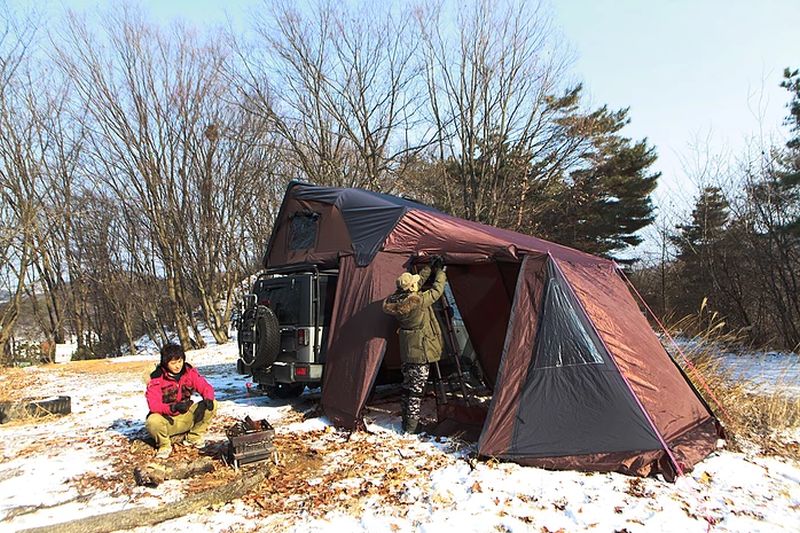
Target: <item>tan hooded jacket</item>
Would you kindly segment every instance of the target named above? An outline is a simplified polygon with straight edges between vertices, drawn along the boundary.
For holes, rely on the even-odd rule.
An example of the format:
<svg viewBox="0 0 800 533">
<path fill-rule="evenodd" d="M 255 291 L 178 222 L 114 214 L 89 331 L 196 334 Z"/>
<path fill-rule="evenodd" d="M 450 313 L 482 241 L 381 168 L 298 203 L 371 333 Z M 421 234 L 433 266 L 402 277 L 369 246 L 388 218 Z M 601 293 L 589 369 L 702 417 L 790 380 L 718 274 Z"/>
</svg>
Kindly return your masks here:
<svg viewBox="0 0 800 533">
<path fill-rule="evenodd" d="M 422 292 L 411 292 L 398 290 L 383 301 L 384 312 L 395 317 L 398 321 L 400 327 L 398 331 L 399 335 L 401 362 L 421 364 L 435 362 L 440 360 L 443 347 L 443 336 L 432 306 L 443 294 L 446 282 L 446 273 L 442 270 L 436 270 L 434 283 L 430 289 Z M 420 287 L 427 280 L 431 273 L 431 268 L 426 266 L 420 273 Z"/>
</svg>

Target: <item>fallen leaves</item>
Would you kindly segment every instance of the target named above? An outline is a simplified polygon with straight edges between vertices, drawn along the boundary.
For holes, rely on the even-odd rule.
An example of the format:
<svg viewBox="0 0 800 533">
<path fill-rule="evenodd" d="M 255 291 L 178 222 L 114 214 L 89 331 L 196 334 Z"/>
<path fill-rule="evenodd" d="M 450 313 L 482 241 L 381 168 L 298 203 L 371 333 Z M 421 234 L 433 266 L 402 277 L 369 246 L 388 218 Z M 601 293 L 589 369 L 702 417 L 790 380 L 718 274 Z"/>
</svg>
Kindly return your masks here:
<svg viewBox="0 0 800 533">
<path fill-rule="evenodd" d="M 90 472 L 71 478 L 68 482 L 82 494 L 89 492 L 104 492 L 114 496 L 126 496 L 133 502 L 147 495 L 147 491 L 137 490 L 137 486 L 134 471 L 152 462 L 155 450 L 152 441 L 144 430 L 142 421 L 140 430 L 127 436 L 120 434 L 103 434 L 102 438 L 96 435 L 75 439 L 61 445 L 68 446 L 82 445 L 100 450 L 108 457 L 112 458 L 110 466 L 101 473 Z M 203 455 L 214 459 L 211 471 L 188 479 L 182 487 L 188 493 L 213 488 L 230 482 L 236 475 L 234 470 L 226 466 L 223 457 L 227 451 L 227 441 L 211 442 L 202 452 L 192 447 L 183 446 L 178 438 L 173 446 L 173 453 L 167 461 L 171 465 L 192 463 Z M 212 430 L 217 430 L 230 424 L 233 419 L 226 417 L 215 417 L 211 425 Z"/>
<path fill-rule="evenodd" d="M 698 482 L 699 482 L 705 485 L 709 485 L 713 482 L 713 477 L 707 472 L 702 472 L 698 478 L 697 477 Z"/>
<path fill-rule="evenodd" d="M 647 488 L 645 480 L 641 478 L 630 478 L 627 482 L 627 486 L 626 493 L 637 498 L 655 498 L 655 493 Z"/>
<path fill-rule="evenodd" d="M 555 500 L 552 504 L 554 508 L 560 511 L 564 511 L 566 509 L 568 501 L 564 498 L 560 498 L 560 499 Z"/>
<path fill-rule="evenodd" d="M 319 517 L 334 510 L 359 517 L 368 506 L 382 506 L 395 509 L 394 515 L 405 516 L 410 508 L 422 500 L 435 507 L 453 506 L 455 497 L 449 492 L 432 491 L 430 485 L 431 473 L 456 461 L 446 454 L 417 448 L 418 442 L 392 434 L 373 435 L 365 433 L 352 435 L 327 427 L 322 430 L 299 433 L 278 433 L 274 439 L 277 461 L 267 480 L 243 500 L 255 514 L 265 517 L 283 514 L 292 516 Z M 123 496 L 134 502 L 148 495 L 151 490 L 136 486 L 133 473 L 136 468 L 153 460 L 154 446 L 143 441 L 148 438 L 140 421 L 122 427 L 115 427 L 117 434 L 95 433 L 58 443 L 50 439 L 38 442 L 27 453 L 41 453 L 51 446 L 69 447 L 80 446 L 98 450 L 111 459 L 109 466 L 100 472 L 88 472 L 70 479 L 68 483 L 80 494 L 104 493 L 114 496 Z M 206 490 L 229 483 L 237 473 L 226 465 L 223 458 L 227 450 L 227 440 L 212 441 L 201 453 L 215 458 L 213 471 L 181 481 L 179 489 L 188 494 Z M 198 459 L 200 451 L 176 443 L 168 461 L 173 464 L 189 463 Z M 212 421 L 209 434 L 220 433 L 235 420 L 220 416 Z M 296 409 L 280 421 L 282 426 L 302 418 L 303 413 Z M 112 364 L 88 362 L 82 365 L 104 370 Z M 139 365 L 119 369 L 133 372 L 141 369 Z M 57 369 L 63 376 L 76 369 Z M 474 491 L 482 490 L 476 481 Z"/>
<path fill-rule="evenodd" d="M 452 494 L 448 491 L 436 491 L 431 498 L 432 502 L 441 506 L 449 506 L 454 502 Z"/>
<path fill-rule="evenodd" d="M 280 467 L 273 469 L 268 480 L 245 500 L 261 509 L 263 515 L 290 514 L 318 517 L 335 510 L 358 516 L 370 505 L 399 507 L 401 517 L 409 505 L 416 503 L 419 495 L 433 505 L 442 506 L 453 505 L 452 494 L 429 491 L 429 478 L 433 471 L 452 463 L 453 459 L 443 455 L 434 455 L 411 448 L 404 448 L 404 459 L 398 462 L 396 452 L 399 448 L 385 436 L 360 435 L 358 439 L 343 439 L 340 434 L 327 429 L 296 434 L 276 434 L 274 444 L 285 458 Z"/>
<path fill-rule="evenodd" d="M 27 392 L 35 388 L 40 384 L 41 380 L 38 372 L 34 373 L 33 369 L 28 369 L 5 367 L 0 367 L 0 401 L 14 401 L 19 400 L 26 396 Z"/>
</svg>

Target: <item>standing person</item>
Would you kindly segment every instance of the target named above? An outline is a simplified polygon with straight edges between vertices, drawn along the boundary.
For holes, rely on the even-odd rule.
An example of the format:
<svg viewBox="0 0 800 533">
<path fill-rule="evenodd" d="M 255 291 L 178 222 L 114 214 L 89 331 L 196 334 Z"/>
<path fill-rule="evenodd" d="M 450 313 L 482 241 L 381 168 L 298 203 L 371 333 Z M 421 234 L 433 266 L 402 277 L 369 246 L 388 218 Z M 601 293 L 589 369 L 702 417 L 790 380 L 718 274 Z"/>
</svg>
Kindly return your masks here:
<svg viewBox="0 0 800 533">
<path fill-rule="evenodd" d="M 433 304 L 443 295 L 446 279 L 441 257 L 435 256 L 431 262 L 431 266 L 423 268 L 419 275 L 406 272 L 400 275 L 396 282 L 397 290 L 384 300 L 383 307 L 384 312 L 395 317 L 399 324 L 399 343 L 403 377 L 402 428 L 405 433 L 417 433 L 424 388 L 429 374 L 429 364 L 440 360 L 443 347 L 443 338 L 440 326 L 434 313 Z M 433 269 L 435 277 L 432 287 L 428 290 L 420 292 L 420 287 L 427 281 Z"/>
<path fill-rule="evenodd" d="M 171 436 L 186 433 L 185 443 L 200 448 L 205 444 L 204 435 L 212 418 L 215 405 L 214 389 L 196 369 L 185 361 L 185 352 L 179 344 L 166 344 L 160 351 L 160 363 L 151 374 L 146 391 L 146 397 L 150 411 L 146 420 L 146 429 L 155 438 L 158 449 L 156 458 L 167 459 L 171 452 Z M 202 396 L 202 401 L 194 404 L 191 397 L 195 392 Z"/>
</svg>

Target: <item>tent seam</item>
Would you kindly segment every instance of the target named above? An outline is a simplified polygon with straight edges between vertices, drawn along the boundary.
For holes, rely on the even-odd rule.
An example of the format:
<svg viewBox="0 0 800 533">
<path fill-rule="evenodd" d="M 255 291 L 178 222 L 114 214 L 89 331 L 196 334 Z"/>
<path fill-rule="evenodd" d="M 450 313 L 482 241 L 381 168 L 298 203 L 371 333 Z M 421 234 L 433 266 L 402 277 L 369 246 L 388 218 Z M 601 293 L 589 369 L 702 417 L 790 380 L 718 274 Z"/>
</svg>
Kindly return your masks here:
<svg viewBox="0 0 800 533">
<path fill-rule="evenodd" d="M 511 302 L 511 313 L 506 329 L 503 348 L 501 356 L 500 364 L 495 382 L 495 390 L 506 370 L 506 356 L 510 342 L 510 333 L 517 318 L 517 313 L 515 303 L 523 282 L 522 277 L 526 262 L 529 258 L 529 254 L 523 254 L 521 259 L 514 293 L 514 297 Z M 484 435 L 484 430 L 489 426 L 496 407 L 494 389 L 493 391 L 492 398 L 478 441 L 478 451 L 480 452 Z M 513 439 L 513 429 L 512 431 L 511 439 Z"/>
</svg>

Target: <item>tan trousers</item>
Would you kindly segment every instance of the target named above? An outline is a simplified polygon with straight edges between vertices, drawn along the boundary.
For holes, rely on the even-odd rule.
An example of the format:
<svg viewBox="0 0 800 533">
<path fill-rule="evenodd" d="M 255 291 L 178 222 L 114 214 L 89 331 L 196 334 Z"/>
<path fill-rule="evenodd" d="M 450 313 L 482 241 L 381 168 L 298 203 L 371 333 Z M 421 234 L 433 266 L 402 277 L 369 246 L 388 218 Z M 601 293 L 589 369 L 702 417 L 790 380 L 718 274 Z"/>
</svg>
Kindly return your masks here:
<svg viewBox="0 0 800 533">
<path fill-rule="evenodd" d="M 187 434 L 188 441 L 196 441 L 202 437 L 206 431 L 210 422 L 216 411 L 217 404 L 214 402 L 214 410 L 206 410 L 202 418 L 195 423 L 194 418 L 195 412 L 200 404 L 195 402 L 186 413 L 172 416 L 173 424 L 165 417 L 156 413 L 151 413 L 146 420 L 146 428 L 150 435 L 154 438 L 159 449 L 171 445 L 170 437 L 181 434 Z"/>
</svg>

